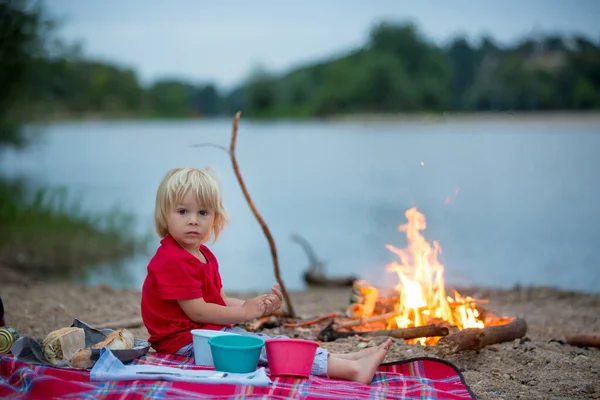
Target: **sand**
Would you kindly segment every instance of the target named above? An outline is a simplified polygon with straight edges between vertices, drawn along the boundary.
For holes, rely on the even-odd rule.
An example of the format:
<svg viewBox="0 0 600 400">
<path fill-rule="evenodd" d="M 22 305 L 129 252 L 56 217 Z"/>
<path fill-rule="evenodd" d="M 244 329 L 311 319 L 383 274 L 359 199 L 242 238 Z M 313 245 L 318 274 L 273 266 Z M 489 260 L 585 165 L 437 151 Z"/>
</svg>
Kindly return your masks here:
<svg viewBox="0 0 600 400">
<path fill-rule="evenodd" d="M 501 315 L 524 317 L 528 324 L 527 340 L 493 345 L 478 351 L 468 351 L 443 357 L 461 369 L 467 383 L 479 399 L 600 399 L 600 348 L 580 348 L 552 341 L 570 334 L 583 333 L 600 334 L 600 295 L 541 288 L 528 287 L 505 290 L 474 288 L 458 289 L 463 294 L 470 294 L 477 298 L 489 300 L 488 308 Z M 5 303 L 7 324 L 17 329 L 20 334 L 41 338 L 52 330 L 71 325 L 74 316 L 93 325 L 130 318 L 139 318 L 140 293 L 132 290 L 117 290 L 102 286 L 82 287 L 64 283 L 0 284 L 0 295 Z M 315 289 L 291 294 L 298 316 L 308 318 L 343 310 L 347 307 L 350 289 Z M 422 356 L 439 357 L 435 348 L 408 344 L 396 339 L 385 360 L 387 362 Z M 367 342 L 354 337 L 321 344 L 332 352 L 347 352 L 379 343 L 382 339 L 375 338 Z M 312 330 L 276 328 L 265 332 L 302 337 L 310 336 Z M 149 336 L 144 328 L 132 329 L 137 337 L 145 339 Z M 250 298 L 254 293 L 236 295 L 240 298 Z"/>
</svg>

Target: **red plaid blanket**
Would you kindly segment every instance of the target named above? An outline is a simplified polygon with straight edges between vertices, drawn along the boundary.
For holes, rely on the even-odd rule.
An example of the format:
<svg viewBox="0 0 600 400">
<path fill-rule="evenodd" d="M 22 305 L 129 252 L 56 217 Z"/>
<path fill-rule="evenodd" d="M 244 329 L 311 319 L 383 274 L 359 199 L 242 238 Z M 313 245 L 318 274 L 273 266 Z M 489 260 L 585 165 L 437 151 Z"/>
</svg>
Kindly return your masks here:
<svg viewBox="0 0 600 400">
<path fill-rule="evenodd" d="M 421 358 L 392 363 L 382 364 L 371 385 L 316 377 L 307 379 L 285 378 L 272 378 L 274 384 L 267 388 L 226 384 L 203 384 L 183 382 L 155 381 L 139 380 L 135 381 L 95 382 L 89 380 L 89 371 L 53 368 L 25 363 L 8 356 L 0 355 L 0 398 L 35 399 L 41 398 L 80 399 L 154 399 L 170 398 L 195 399 L 201 398 L 234 399 L 278 398 L 285 399 L 314 399 L 318 398 L 339 399 L 371 399 L 375 398 L 432 400 L 437 399 L 472 399 L 476 398 L 464 381 L 463 377 L 456 367 L 446 361 L 430 358 Z M 191 359 L 179 356 L 150 353 L 132 363 L 142 364 L 174 366 L 187 369 L 206 369 L 195 365 Z"/>
</svg>

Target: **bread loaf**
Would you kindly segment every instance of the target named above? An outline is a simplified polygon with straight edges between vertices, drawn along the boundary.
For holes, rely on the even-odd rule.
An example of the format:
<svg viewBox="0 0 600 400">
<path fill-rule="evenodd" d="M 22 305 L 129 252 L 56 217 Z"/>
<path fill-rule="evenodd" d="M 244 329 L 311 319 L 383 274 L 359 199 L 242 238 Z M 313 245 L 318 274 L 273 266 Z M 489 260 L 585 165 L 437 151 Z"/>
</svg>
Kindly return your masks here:
<svg viewBox="0 0 600 400">
<path fill-rule="evenodd" d="M 106 347 L 112 350 L 116 350 L 129 349 L 133 348 L 135 344 L 134 336 L 132 332 L 126 329 L 119 329 L 109 334 L 105 340 L 94 345 L 93 347 L 99 348 Z"/>
<path fill-rule="evenodd" d="M 85 347 L 85 334 L 82 328 L 69 327 L 56 330 L 48 334 L 42 342 L 43 350 L 46 360 L 55 366 L 61 366 L 66 364 L 73 356 L 77 351 Z"/>
</svg>

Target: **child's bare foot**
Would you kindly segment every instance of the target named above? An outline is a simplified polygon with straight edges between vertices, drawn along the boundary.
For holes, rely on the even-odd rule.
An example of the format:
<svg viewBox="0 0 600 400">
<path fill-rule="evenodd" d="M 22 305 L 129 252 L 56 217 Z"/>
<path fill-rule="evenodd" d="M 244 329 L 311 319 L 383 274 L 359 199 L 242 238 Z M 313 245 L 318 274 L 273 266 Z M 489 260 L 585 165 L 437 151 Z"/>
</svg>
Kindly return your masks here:
<svg viewBox="0 0 600 400">
<path fill-rule="evenodd" d="M 357 361 L 359 368 L 356 375 L 354 380 L 361 383 L 366 384 L 370 384 L 379 366 L 383 361 L 389 348 L 389 345 L 385 348 L 384 343 L 376 348 L 375 352 L 363 358 L 359 361 Z"/>
<path fill-rule="evenodd" d="M 337 353 L 332 355 L 338 358 L 349 360 L 358 360 L 371 354 L 375 352 L 378 348 L 379 347 L 369 347 L 371 348 L 366 348 L 357 352 L 347 353 L 343 354 L 339 354 Z"/>
<path fill-rule="evenodd" d="M 379 349 L 384 349 L 387 353 L 392 344 L 391 339 L 388 339 L 378 346 L 366 348 L 362 350 L 356 352 L 341 354 L 336 354 L 333 356 L 340 358 L 350 360 L 358 360 L 367 357 L 375 352 Z"/>
<path fill-rule="evenodd" d="M 341 379 L 355 381 L 366 384 L 370 384 L 379 366 L 384 359 L 392 343 L 391 340 L 387 340 L 378 346 L 360 352 L 344 355 L 347 356 L 355 356 L 359 354 L 363 357 L 359 359 L 353 359 L 343 358 L 333 354 L 328 358 L 327 375 L 333 379 Z"/>
<path fill-rule="evenodd" d="M 383 348 L 386 352 L 391 348 L 393 341 L 389 338 L 382 343 L 377 347 L 379 348 Z"/>
</svg>

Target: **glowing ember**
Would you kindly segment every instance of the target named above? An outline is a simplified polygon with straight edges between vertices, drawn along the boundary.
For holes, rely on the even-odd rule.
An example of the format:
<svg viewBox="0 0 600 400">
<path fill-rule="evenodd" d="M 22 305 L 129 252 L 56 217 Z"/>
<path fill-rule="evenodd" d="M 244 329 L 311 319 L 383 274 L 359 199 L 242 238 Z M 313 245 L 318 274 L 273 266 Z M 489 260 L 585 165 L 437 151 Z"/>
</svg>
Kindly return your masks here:
<svg viewBox="0 0 600 400">
<path fill-rule="evenodd" d="M 388 271 L 396 272 L 400 280 L 396 288 L 401 296 L 397 308 L 398 315 L 391 324 L 395 323 L 398 327 L 410 327 L 421 326 L 444 321 L 461 329 L 479 327 L 484 327 L 483 322 L 478 319 L 479 314 L 475 306 L 476 300 L 468 296 L 464 297 L 454 290 L 454 298 L 446 295 L 444 280 L 444 266 L 436 259 L 442 249 L 435 240 L 432 247 L 419 232 L 426 229 L 426 220 L 424 215 L 419 212 L 413 207 L 405 212 L 408 223 L 399 226 L 399 230 L 406 233 L 408 245 L 407 249 L 399 249 L 391 245 L 385 246 L 391 251 L 398 255 L 400 262 L 394 262 L 387 266 Z M 436 339 L 428 338 L 427 343 L 436 343 Z M 417 341 L 425 344 L 426 338 L 421 338 Z"/>
</svg>

